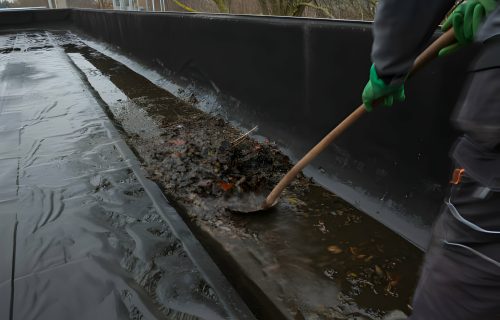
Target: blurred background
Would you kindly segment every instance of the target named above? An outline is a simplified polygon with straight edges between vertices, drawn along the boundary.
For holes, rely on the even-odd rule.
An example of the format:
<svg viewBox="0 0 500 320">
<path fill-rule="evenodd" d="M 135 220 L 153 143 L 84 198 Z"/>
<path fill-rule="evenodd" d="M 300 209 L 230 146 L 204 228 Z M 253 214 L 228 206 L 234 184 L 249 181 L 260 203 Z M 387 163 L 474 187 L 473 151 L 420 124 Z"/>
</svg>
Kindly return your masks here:
<svg viewBox="0 0 500 320">
<path fill-rule="evenodd" d="M 366 20 L 372 20 L 377 0 L 260 0 L 0 0 L 0 9 L 28 8 L 88 8 L 145 11 L 154 11 L 158 12 L 165 11 L 198 12 L 244 14 L 267 15 L 307 17 Z"/>
</svg>

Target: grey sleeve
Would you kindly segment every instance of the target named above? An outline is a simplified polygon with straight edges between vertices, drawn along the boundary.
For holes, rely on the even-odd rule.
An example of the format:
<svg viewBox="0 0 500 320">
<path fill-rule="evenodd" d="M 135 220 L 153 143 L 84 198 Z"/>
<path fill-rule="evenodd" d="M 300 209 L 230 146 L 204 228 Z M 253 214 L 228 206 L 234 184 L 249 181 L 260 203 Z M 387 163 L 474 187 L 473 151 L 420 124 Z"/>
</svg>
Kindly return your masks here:
<svg viewBox="0 0 500 320">
<path fill-rule="evenodd" d="M 391 83 L 397 83 L 401 82 L 409 71 L 417 55 L 422 51 L 438 25 L 442 20 L 447 12 L 454 4 L 455 0 L 380 0 L 376 13 L 373 31 L 374 37 L 374 41 L 372 51 L 372 60 L 376 67 L 379 76 L 391 79 Z"/>
<path fill-rule="evenodd" d="M 479 30 L 479 31 L 476 37 L 476 41 L 478 41 L 482 42 L 487 40 L 492 37 L 500 34 L 500 6 L 498 6 L 486 19 L 484 23 Z"/>
</svg>

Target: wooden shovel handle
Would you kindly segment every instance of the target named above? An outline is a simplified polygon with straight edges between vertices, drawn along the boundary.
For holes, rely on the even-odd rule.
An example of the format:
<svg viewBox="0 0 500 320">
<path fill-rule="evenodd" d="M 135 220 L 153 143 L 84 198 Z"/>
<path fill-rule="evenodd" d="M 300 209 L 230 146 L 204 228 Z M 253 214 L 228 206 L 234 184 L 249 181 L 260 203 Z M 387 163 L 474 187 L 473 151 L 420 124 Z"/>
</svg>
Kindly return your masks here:
<svg viewBox="0 0 500 320">
<path fill-rule="evenodd" d="M 264 209 L 272 206 L 285 188 L 289 185 L 298 174 L 305 167 L 325 149 L 330 144 L 349 127 L 354 123 L 366 112 L 365 109 L 364 104 L 362 104 L 327 135 L 300 160 L 294 166 L 279 182 L 270 193 L 267 197 L 263 205 Z M 450 29 L 436 40 L 417 57 L 412 68 L 409 73 L 409 76 L 411 76 L 425 65 L 436 57 L 441 49 L 452 44 L 456 41 L 453 29 Z"/>
</svg>

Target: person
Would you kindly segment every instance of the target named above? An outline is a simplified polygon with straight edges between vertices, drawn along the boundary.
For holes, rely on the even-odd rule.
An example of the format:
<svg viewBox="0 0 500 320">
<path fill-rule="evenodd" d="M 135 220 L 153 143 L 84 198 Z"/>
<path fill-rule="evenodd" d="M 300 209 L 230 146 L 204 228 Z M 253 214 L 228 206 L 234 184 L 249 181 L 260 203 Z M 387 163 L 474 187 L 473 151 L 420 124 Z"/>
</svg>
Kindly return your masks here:
<svg viewBox="0 0 500 320">
<path fill-rule="evenodd" d="M 456 169 L 452 175 L 450 190 L 444 201 L 443 209 L 434 225 L 432 238 L 413 299 L 411 320 L 421 320 L 500 319 L 500 8 L 495 0 L 469 0 L 458 5 L 443 23 L 443 30 L 454 28 L 457 43 L 440 51 L 440 56 L 449 54 L 467 44 L 476 41 L 480 47 L 478 57 L 468 72 L 468 85 L 461 98 L 452 117 L 453 124 L 463 133 L 450 153 Z M 376 13 L 373 32 L 372 65 L 369 75 L 369 80 L 362 94 L 362 99 L 368 112 L 378 107 L 389 106 L 405 99 L 404 86 L 407 75 L 417 55 L 429 41 L 435 29 L 456 3 L 452 0 L 380 0 Z"/>
</svg>

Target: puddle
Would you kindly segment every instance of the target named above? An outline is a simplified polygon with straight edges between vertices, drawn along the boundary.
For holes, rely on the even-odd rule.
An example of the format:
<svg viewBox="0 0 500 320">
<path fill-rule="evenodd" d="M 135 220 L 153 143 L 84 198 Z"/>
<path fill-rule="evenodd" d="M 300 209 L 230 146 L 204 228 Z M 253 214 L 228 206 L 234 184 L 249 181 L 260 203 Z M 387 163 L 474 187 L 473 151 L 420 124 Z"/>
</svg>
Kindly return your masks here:
<svg viewBox="0 0 500 320">
<path fill-rule="evenodd" d="M 314 278 L 321 274 L 328 278 L 347 298 L 351 299 L 360 307 L 378 314 L 377 310 L 386 310 L 399 309 L 408 312 L 407 308 L 415 285 L 416 276 L 422 255 L 418 250 L 372 218 L 358 211 L 341 199 L 317 186 L 311 186 L 308 192 L 300 196 L 288 195 L 274 214 L 261 216 L 256 219 L 246 219 L 242 221 L 249 233 L 258 235 L 259 239 L 264 238 L 267 246 L 274 251 L 280 264 L 314 270 Z M 288 219 L 289 215 L 294 215 L 296 219 Z M 321 296 L 320 291 L 315 296 Z M 306 278 L 301 280 L 307 282 Z"/>
</svg>

